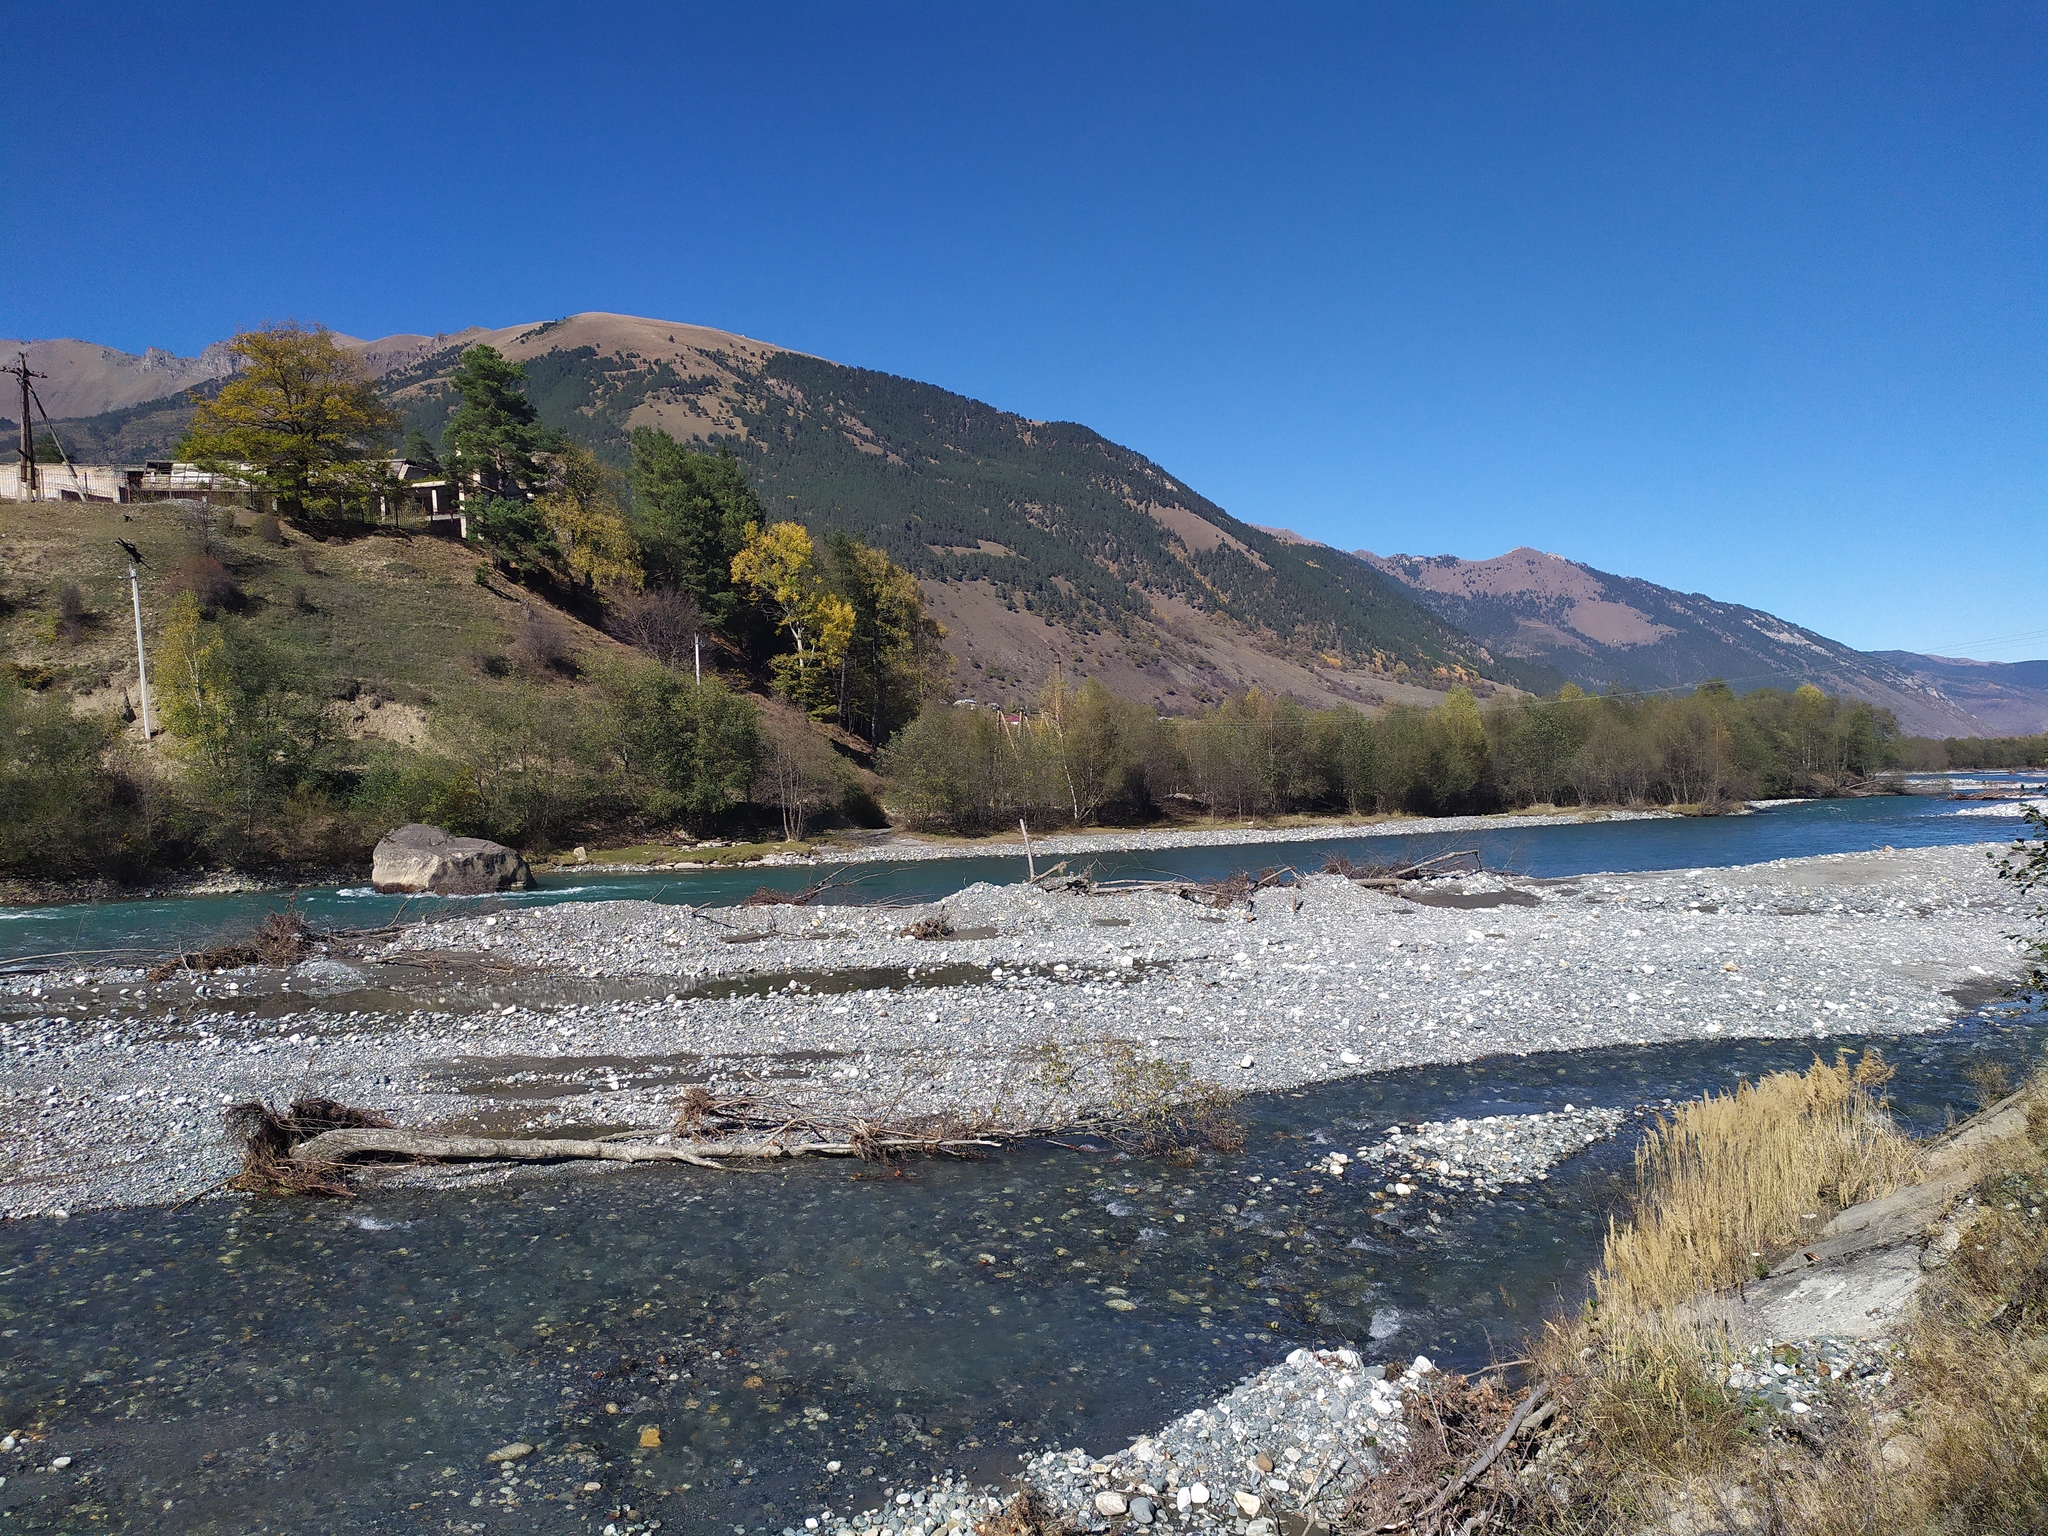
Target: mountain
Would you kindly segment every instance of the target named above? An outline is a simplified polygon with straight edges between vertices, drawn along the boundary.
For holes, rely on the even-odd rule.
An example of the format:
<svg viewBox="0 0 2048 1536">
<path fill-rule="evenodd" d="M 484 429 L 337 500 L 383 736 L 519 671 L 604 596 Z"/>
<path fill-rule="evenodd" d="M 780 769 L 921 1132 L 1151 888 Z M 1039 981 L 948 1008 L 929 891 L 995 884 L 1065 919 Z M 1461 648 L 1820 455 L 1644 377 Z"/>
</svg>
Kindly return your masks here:
<svg viewBox="0 0 2048 1536">
<path fill-rule="evenodd" d="M 1764 686 L 1791 688 L 1807 683 L 1891 709 L 1908 734 L 1952 736 L 1999 734 L 1945 678 L 1921 666 L 1933 659 L 1900 652 L 1863 653 L 1766 612 L 1601 571 L 1548 553 L 1522 548 L 1486 561 L 1357 552 L 1357 558 L 1407 587 L 1421 601 L 1499 656 L 1524 659 L 1553 669 L 1586 689 L 1686 689 L 1716 677 L 1741 691 Z"/>
<path fill-rule="evenodd" d="M 53 419 L 91 416 L 162 399 L 190 387 L 229 376 L 235 365 L 224 341 L 215 343 L 191 359 L 152 347 L 140 355 L 76 339 L 44 340 L 0 340 L 0 360 L 13 364 L 17 354 L 25 354 L 30 369 L 46 376 L 34 383 L 43 407 Z M 9 398 L 3 408 L 13 412 L 18 402 Z"/>
<path fill-rule="evenodd" d="M 919 576 L 931 608 L 949 631 L 960 694 L 1009 705 L 1031 697 L 1056 666 L 1176 713 L 1253 685 L 1315 703 L 1429 702 L 1454 683 L 1555 686 L 1548 670 L 1495 658 L 1379 572 L 1346 556 L 1241 522 L 1154 463 L 1078 424 L 1030 420 L 928 384 L 828 361 L 727 332 L 631 316 L 587 313 L 537 325 L 347 342 L 360 351 L 407 425 L 437 437 L 454 405 L 447 381 L 464 346 L 484 340 L 527 367 L 527 392 L 546 422 L 570 432 L 615 464 L 626 462 L 629 430 L 645 424 L 743 458 L 768 509 L 819 530 L 839 527 L 884 550 Z M 80 460 L 163 455 L 181 431 L 191 403 L 181 396 L 58 423 L 60 438 Z M 67 399 L 97 397 L 67 380 Z"/>
<path fill-rule="evenodd" d="M 1895 651 L 1871 653 L 1876 657 L 1894 664 L 1936 688 L 1983 724 L 1987 734 L 1999 736 L 2028 735 L 2048 732 L 2048 660 L 1996 663 Z"/>
</svg>

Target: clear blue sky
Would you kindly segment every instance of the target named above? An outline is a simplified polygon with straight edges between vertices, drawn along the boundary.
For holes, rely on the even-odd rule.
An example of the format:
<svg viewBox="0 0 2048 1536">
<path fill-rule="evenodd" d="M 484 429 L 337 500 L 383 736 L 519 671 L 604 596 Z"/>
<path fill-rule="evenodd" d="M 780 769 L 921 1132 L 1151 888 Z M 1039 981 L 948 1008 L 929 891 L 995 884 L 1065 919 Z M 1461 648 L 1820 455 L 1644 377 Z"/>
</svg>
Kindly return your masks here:
<svg viewBox="0 0 2048 1536">
<path fill-rule="evenodd" d="M 1854 644 L 2013 658 L 2048 654 L 2048 346 L 2048 10 L 2036 3 L 1209 6 L 127 5 L 11 2 L 0 8 L 10 67 L 9 163 L 26 172 L 0 332 L 192 351 L 253 321 L 297 315 L 361 336 L 515 323 L 597 308 L 703 323 L 941 384 L 1032 416 L 1080 420 L 1148 454 L 1238 515 L 1355 548 L 1486 557 L 1521 544 L 1778 612 Z"/>
</svg>

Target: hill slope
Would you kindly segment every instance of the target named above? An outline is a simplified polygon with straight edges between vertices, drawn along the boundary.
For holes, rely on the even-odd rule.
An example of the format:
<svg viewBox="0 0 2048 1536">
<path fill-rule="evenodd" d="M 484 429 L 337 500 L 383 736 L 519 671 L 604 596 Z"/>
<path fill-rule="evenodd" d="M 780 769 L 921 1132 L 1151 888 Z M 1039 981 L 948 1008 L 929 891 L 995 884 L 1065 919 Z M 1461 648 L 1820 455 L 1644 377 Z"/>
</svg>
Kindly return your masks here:
<svg viewBox="0 0 2048 1536">
<path fill-rule="evenodd" d="M 2001 736 L 2048 733 L 2048 660 L 1996 663 L 1895 651 L 1871 653 L 1933 686 L 1983 724 L 1989 734 Z"/>
<path fill-rule="evenodd" d="M 1599 689 L 1615 684 L 1638 689 L 1685 689 L 1716 676 L 1740 690 L 1766 686 L 1793 688 L 1805 682 L 1891 709 L 1907 733 L 1940 736 L 1998 734 L 1937 676 L 1919 669 L 1911 653 L 1863 653 L 1765 612 L 1600 571 L 1558 556 L 1523 547 L 1487 561 L 1358 552 L 1358 558 L 1408 587 L 1418 599 L 1500 655 L 1522 658 L 1553 668 L 1584 688 Z"/>
<path fill-rule="evenodd" d="M 1010 705 L 1030 696 L 1057 664 L 1173 713 L 1252 685 L 1320 702 L 1428 701 L 1455 680 L 1495 679 L 1538 688 L 1555 682 L 1544 669 L 1502 663 L 1374 569 L 1239 521 L 1148 460 L 1078 424 L 1034 422 L 932 386 L 830 362 L 729 333 L 638 317 L 586 314 L 537 325 L 355 343 L 410 426 L 437 436 L 453 405 L 446 383 L 464 345 L 486 340 L 528 369 L 528 393 L 544 419 L 622 464 L 630 429 L 646 424 L 744 458 L 767 505 L 817 529 L 842 528 L 882 548 L 921 577 L 931 606 L 950 631 L 961 693 Z M 59 425 L 79 458 L 167 452 L 189 406 L 171 400 Z"/>
</svg>

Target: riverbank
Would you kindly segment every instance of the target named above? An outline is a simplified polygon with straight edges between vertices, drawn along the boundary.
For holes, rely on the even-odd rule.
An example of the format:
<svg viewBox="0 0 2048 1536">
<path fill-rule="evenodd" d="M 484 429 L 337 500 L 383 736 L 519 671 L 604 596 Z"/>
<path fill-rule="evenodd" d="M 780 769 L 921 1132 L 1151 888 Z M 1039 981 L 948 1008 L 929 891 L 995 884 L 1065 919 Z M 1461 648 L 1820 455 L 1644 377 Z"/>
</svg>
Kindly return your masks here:
<svg viewBox="0 0 2048 1536">
<path fill-rule="evenodd" d="M 700 908 L 617 901 L 511 910 L 428 924 L 359 956 L 148 984 L 132 970 L 12 978 L 0 992 L 0 1211 L 10 1215 L 189 1199 L 233 1171 L 219 1116 L 227 1103 L 318 1093 L 385 1113 L 405 1126 L 500 1134 L 668 1127 L 676 1098 L 694 1084 L 833 1113 L 1021 1127 L 1113 1115 L 1178 1071 L 1233 1090 L 1275 1090 L 1401 1066 L 1630 1043 L 1925 1032 L 1987 997 L 2017 968 L 2017 908 L 1980 845 L 1794 860 L 1730 869 L 1540 881 L 1484 876 L 1389 894 L 1323 875 L 1216 910 L 1156 890 L 1106 896 L 981 885 L 922 908 Z"/>
<path fill-rule="evenodd" d="M 535 871 L 548 878 L 655 873 L 681 876 L 791 867 L 833 867 L 856 862 L 906 862 L 986 857 L 1026 857 L 1022 834 L 1000 834 L 984 838 L 940 837 L 895 831 L 830 833 L 804 842 L 737 844 L 712 842 L 669 850 L 643 844 L 576 854 L 530 855 Z M 1598 807 L 1581 810 L 1498 813 L 1440 817 L 1294 817 L 1280 823 L 1193 827 L 1108 828 L 1057 833 L 1029 839 L 1032 855 L 1052 859 L 1135 851 L 1307 842 L 1357 836 L 1444 834 L 1618 821 L 1668 819 L 1681 813 L 1660 809 Z M 367 879 L 366 868 L 294 868 L 271 870 L 217 870 L 126 885 L 107 879 L 71 881 L 0 880 L 0 908 L 143 900 L 350 885 Z"/>
</svg>

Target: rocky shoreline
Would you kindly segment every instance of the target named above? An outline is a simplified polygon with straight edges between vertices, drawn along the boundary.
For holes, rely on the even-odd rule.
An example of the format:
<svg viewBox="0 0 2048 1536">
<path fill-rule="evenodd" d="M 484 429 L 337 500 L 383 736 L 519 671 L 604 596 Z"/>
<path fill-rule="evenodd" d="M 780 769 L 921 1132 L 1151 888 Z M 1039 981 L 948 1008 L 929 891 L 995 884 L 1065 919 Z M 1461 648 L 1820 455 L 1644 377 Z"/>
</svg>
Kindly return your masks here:
<svg viewBox="0 0 2048 1536">
<path fill-rule="evenodd" d="M 1107 896 L 982 885 L 919 908 L 684 908 L 623 901 L 485 913 L 414 929 L 366 953 L 157 983 L 118 969 L 10 978 L 0 990 L 0 1215 L 18 1218 L 203 1196 L 235 1167 L 219 1116 L 229 1102 L 316 1092 L 379 1110 L 410 1126 L 544 1134 L 568 1126 L 666 1128 L 687 1086 L 745 1090 L 798 1106 L 1042 1123 L 1116 1111 L 1126 1084 L 1087 1048 L 1107 1039 L 1231 1089 L 1284 1089 L 1358 1073 L 1496 1054 L 1737 1035 L 1811 1038 L 1938 1029 L 2016 967 L 2016 907 L 1979 846 L 1797 859 L 1741 868 L 1532 881 L 1490 876 L 1430 882 L 1398 894 L 1323 875 L 1216 909 L 1157 890 Z M 1429 1364 L 1371 1368 L 1352 1350 L 1300 1351 L 1125 1449 L 1041 1453 L 1020 1474 L 1086 1528 L 1217 1529 L 1262 1536 L 1350 1491 L 1399 1443 L 1403 1403 Z M 1376 1221 L 1432 1223 L 1432 1202 L 1498 1196 L 1620 1129 L 1637 1107 L 1621 1103 L 1386 1127 L 1316 1154 L 1315 1175 L 1373 1189 Z M 947 1477 L 862 1513 L 819 1511 L 802 1530 L 916 1536 L 967 1530 L 1002 1490 Z M 1877 1355 L 1851 1357 L 1835 1344 L 1760 1357 L 1747 1388 L 1794 1414 L 1801 1360 L 1854 1379 L 1881 1374 Z M 1073 1069 L 1053 1082 L 1040 1070 L 1052 1049 Z M 495 1177 L 424 1170 L 407 1179 Z"/>
<path fill-rule="evenodd" d="M 1546 813 L 1513 813 L 1440 817 L 1333 818 L 1311 824 L 1279 827 L 1109 829 L 1051 834 L 1031 839 L 1031 854 L 1057 859 L 1076 855 L 1196 847 L 1319 841 L 1345 837 L 1446 833 L 1673 817 L 1670 811 L 1614 807 Z M 659 873 L 680 875 L 778 867 L 829 867 L 852 862 L 901 862 L 987 857 L 1025 857 L 1022 838 L 999 836 L 982 840 L 928 841 L 911 833 L 847 834 L 804 853 L 779 851 L 736 861 L 618 862 L 535 856 L 535 867 L 549 876 Z M 368 877 L 360 866 L 352 869 L 218 870 L 130 887 L 108 879 L 41 881 L 17 879 L 0 881 L 0 908 L 234 894 L 363 883 Z"/>
<path fill-rule="evenodd" d="M 359 956 L 148 983 L 136 971 L 92 970 L 9 978 L 0 988 L 0 1215 L 183 1200 L 232 1171 L 218 1116 L 226 1103 L 315 1092 L 382 1111 L 405 1125 L 509 1134 L 583 1126 L 667 1128 L 677 1096 L 694 1083 L 847 1112 L 1043 1125 L 1116 1109 L 1117 1080 L 1093 1048 L 1108 1040 L 1235 1090 L 1282 1089 L 1363 1072 L 1497 1054 L 1703 1038 L 1907 1034 L 1940 1027 L 2017 967 L 2015 908 L 1980 848 L 1956 847 L 1787 861 L 1743 868 L 1535 881 L 1486 876 L 1393 894 L 1324 875 L 1217 910 L 1158 891 L 1102 896 L 978 885 L 925 908 L 695 908 L 628 902 L 565 904 L 439 921 Z M 1071 1080 L 1054 1086 L 1042 1068 L 1049 1048 L 1070 1057 Z"/>
</svg>

